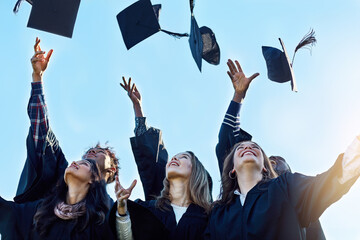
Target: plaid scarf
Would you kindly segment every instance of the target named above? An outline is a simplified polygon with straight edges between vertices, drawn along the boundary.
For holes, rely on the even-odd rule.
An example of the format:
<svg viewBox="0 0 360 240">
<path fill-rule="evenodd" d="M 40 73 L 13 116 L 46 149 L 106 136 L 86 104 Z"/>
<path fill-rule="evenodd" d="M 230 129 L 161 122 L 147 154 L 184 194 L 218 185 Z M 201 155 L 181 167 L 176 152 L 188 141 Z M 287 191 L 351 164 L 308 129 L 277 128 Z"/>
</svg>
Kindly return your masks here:
<svg viewBox="0 0 360 240">
<path fill-rule="evenodd" d="M 55 207 L 54 210 L 54 214 L 61 219 L 65 220 L 69 220 L 77 218 L 83 215 L 86 211 L 85 201 L 81 201 L 77 203 L 72 205 L 67 204 L 63 202 L 58 203 Z"/>
</svg>

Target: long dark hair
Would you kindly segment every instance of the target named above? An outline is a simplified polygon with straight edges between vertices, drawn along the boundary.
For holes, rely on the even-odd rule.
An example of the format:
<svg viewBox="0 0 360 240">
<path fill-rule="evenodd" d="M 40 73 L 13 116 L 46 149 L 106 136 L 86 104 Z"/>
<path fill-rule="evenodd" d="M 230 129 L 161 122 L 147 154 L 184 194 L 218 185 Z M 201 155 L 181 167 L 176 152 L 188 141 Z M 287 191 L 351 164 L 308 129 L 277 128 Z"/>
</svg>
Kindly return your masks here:
<svg viewBox="0 0 360 240">
<path fill-rule="evenodd" d="M 189 197 L 191 202 L 204 208 L 207 213 L 210 209 L 211 195 L 211 182 L 210 184 L 211 179 L 208 173 L 205 168 L 192 151 L 186 151 L 186 153 L 189 153 L 191 157 L 192 169 L 189 181 Z M 162 210 L 167 210 L 166 204 L 170 205 L 171 201 L 170 190 L 170 185 L 169 181 L 166 177 L 163 181 L 164 187 L 156 201 L 156 206 Z"/>
<path fill-rule="evenodd" d="M 235 190 L 239 189 L 237 178 L 230 178 L 229 173 L 234 167 L 234 155 L 237 147 L 244 142 L 240 142 L 235 145 L 225 159 L 224 164 L 221 180 L 222 186 L 221 184 L 221 189 L 219 199 L 216 203 L 225 204 L 230 204 L 236 196 L 234 193 Z M 250 141 L 255 144 L 259 147 L 263 155 L 264 169 L 265 167 L 266 171 L 262 171 L 262 178 L 261 182 L 265 182 L 269 180 L 278 177 L 272 166 L 270 161 L 263 150 L 259 145 L 254 142 Z"/>
<path fill-rule="evenodd" d="M 86 211 L 84 215 L 76 219 L 76 225 L 74 229 L 79 232 L 83 231 L 88 226 L 90 221 L 100 225 L 105 221 L 105 215 L 108 211 L 110 207 L 109 204 L 109 198 L 106 192 L 105 181 L 101 180 L 101 176 L 99 168 L 94 160 L 88 159 L 90 163 L 91 178 L 92 182 L 90 185 L 87 195 L 83 201 L 85 201 Z M 62 177 L 58 182 L 53 192 L 44 199 L 41 202 L 33 219 L 36 230 L 41 236 L 45 236 L 49 231 L 50 227 L 59 219 L 54 213 L 54 209 L 57 204 L 61 202 L 65 202 L 68 190 L 68 187 Z"/>
</svg>

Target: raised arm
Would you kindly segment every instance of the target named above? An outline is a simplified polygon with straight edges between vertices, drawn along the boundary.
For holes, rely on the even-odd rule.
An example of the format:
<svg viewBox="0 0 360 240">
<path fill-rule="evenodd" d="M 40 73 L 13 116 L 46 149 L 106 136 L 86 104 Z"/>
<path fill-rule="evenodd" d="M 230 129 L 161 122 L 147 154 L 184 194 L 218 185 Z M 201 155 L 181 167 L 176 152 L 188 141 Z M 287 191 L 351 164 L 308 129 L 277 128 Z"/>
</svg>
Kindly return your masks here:
<svg viewBox="0 0 360 240">
<path fill-rule="evenodd" d="M 130 216 L 127 209 L 127 201 L 130 196 L 132 191 L 136 184 L 136 180 L 133 181 L 131 185 L 128 189 L 123 188 L 119 181 L 118 177 L 116 177 L 115 190 L 115 192 L 117 200 L 116 223 L 116 232 L 118 239 L 123 240 L 131 240 L 135 239 L 133 237 L 131 225 Z"/>
<path fill-rule="evenodd" d="M 131 84 L 131 77 L 128 82 L 127 82 L 123 76 L 123 83 L 120 84 L 128 94 L 129 97 L 133 104 L 136 126 L 134 131 L 136 136 L 130 139 L 131 143 L 132 149 L 142 183 L 145 197 L 146 200 L 150 200 L 159 195 L 163 187 L 163 181 L 165 177 L 165 168 L 168 158 L 168 154 L 162 139 L 161 130 L 146 126 L 146 118 L 144 117 L 141 105 L 141 96 L 135 84 Z"/>
<path fill-rule="evenodd" d="M 333 203 L 339 200 L 342 196 L 348 192 L 350 188 L 358 178 L 360 174 L 360 136 L 358 136 L 347 149 L 344 154 L 340 154 L 333 166 L 327 171 L 314 177 L 305 176 L 300 174 L 285 174 L 284 176 L 280 176 L 280 183 L 286 181 L 286 190 L 290 200 L 295 207 L 301 224 L 306 227 L 312 222 L 316 221 L 326 209 L 328 207 Z"/>
<path fill-rule="evenodd" d="M 45 58 L 45 51 L 42 51 L 40 45 L 40 39 L 36 38 L 36 41 L 34 47 L 34 54 L 31 60 L 33 70 L 32 77 L 33 81 L 31 85 L 32 89 L 30 98 L 28 106 L 28 115 L 30 119 L 32 135 L 34 142 L 35 147 L 36 155 L 40 157 L 42 153 L 42 151 L 47 133 L 49 128 L 49 123 L 46 104 L 44 95 L 43 90 L 43 75 L 48 65 L 51 56 L 53 51 L 52 48 L 47 54 Z"/>
<path fill-rule="evenodd" d="M 218 143 L 216 147 L 216 153 L 220 172 L 220 176 L 223 169 L 223 163 L 227 155 L 235 144 L 242 141 L 249 140 L 252 138 L 250 134 L 240 128 L 240 111 L 241 105 L 245 97 L 248 88 L 252 80 L 256 78 L 260 74 L 255 72 L 251 77 L 247 78 L 243 72 L 241 67 L 238 61 L 233 62 L 230 58 L 227 63 L 229 70 L 227 73 L 231 80 L 234 90 L 234 95 L 232 100 L 225 115 L 224 120 L 221 126 L 218 138 Z"/>
<path fill-rule="evenodd" d="M 34 201 L 44 197 L 46 193 L 54 187 L 58 179 L 63 176 L 63 173 L 67 165 L 67 162 L 64 156 L 57 140 L 54 134 L 49 127 L 49 123 L 46 104 L 43 92 L 43 75 L 47 67 L 52 54 L 53 50 L 50 50 L 45 57 L 45 52 L 41 50 L 40 43 L 40 39 L 36 38 L 34 49 L 35 52 L 31 60 L 33 70 L 32 77 L 33 80 L 32 85 L 31 95 L 28 106 L 28 113 L 31 124 L 26 142 L 27 150 L 27 157 L 20 179 L 16 195 L 15 202 L 21 203 Z"/>
</svg>

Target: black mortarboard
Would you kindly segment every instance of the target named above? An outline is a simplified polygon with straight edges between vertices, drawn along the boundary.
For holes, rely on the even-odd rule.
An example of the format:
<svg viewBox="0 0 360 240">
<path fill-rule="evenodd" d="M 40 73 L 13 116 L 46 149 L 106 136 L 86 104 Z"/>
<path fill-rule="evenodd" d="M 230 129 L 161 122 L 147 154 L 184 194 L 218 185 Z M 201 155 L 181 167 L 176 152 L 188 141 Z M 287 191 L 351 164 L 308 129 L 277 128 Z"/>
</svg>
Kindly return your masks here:
<svg viewBox="0 0 360 240">
<path fill-rule="evenodd" d="M 71 38 L 72 36 L 75 23 L 80 3 L 80 0 L 37 0 L 33 1 L 33 5 L 31 11 L 27 26 L 28 27 L 52 33 Z"/>
<path fill-rule="evenodd" d="M 265 59 L 267 67 L 268 73 L 268 78 L 273 81 L 280 83 L 291 81 L 292 92 L 293 91 L 297 92 L 297 87 L 293 70 L 292 65 L 293 67 L 294 58 L 297 51 L 302 48 L 306 48 L 310 49 L 316 42 L 315 36 L 315 32 L 312 30 L 306 34 L 300 42 L 295 49 L 293 58 L 291 63 L 285 47 L 283 41 L 279 38 L 280 43 L 282 47 L 283 51 L 276 48 L 264 46 L 262 48 L 263 55 Z"/>
<path fill-rule="evenodd" d="M 215 35 L 211 29 L 205 26 L 199 28 L 193 13 L 194 5 L 195 5 L 193 0 L 190 0 L 191 22 L 190 35 L 189 42 L 192 55 L 200 71 L 202 66 L 202 59 L 206 60 L 209 64 L 218 65 L 220 61 L 220 50 L 217 42 L 216 41 Z"/>
<path fill-rule="evenodd" d="M 139 0 L 123 10 L 117 16 L 118 23 L 123 37 L 124 42 L 128 50 L 132 47 L 154 34 L 161 31 L 176 37 L 180 37 L 189 36 L 186 34 L 182 34 L 170 32 L 162 29 L 161 28 L 158 21 L 159 13 L 161 5 L 156 5 L 152 6 L 150 0 Z"/>
<path fill-rule="evenodd" d="M 283 51 L 280 50 L 276 48 L 264 46 L 262 48 L 263 55 L 265 59 L 267 67 L 268 73 L 268 78 L 273 81 L 280 83 L 291 81 L 292 90 L 297 91 L 296 83 L 291 64 L 288 57 L 285 47 L 281 39 L 279 38 L 280 43 L 283 49 Z"/>
<path fill-rule="evenodd" d="M 192 16 L 191 19 L 191 28 L 189 40 L 190 47 L 192 55 L 200 71 L 201 71 L 202 60 L 203 46 L 203 42 L 200 30 L 197 24 L 196 20 L 194 16 Z"/>
<path fill-rule="evenodd" d="M 150 0 L 139 0 L 120 12 L 117 16 L 118 23 L 127 49 L 129 49 L 138 43 L 144 40 L 154 34 L 160 31 L 160 27 L 159 23 L 152 6 Z"/>
</svg>

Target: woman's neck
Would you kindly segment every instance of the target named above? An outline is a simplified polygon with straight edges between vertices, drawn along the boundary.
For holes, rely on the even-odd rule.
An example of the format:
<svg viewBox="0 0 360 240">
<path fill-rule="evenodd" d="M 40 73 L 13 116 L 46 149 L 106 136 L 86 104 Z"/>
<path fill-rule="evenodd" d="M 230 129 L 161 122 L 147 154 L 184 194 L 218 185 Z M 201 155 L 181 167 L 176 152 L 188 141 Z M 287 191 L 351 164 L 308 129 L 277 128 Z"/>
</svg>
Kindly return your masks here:
<svg viewBox="0 0 360 240">
<path fill-rule="evenodd" d="M 66 203 L 69 204 L 73 204 L 77 203 L 81 201 L 85 198 L 87 194 L 89 189 L 89 185 L 87 183 L 85 184 L 70 184 L 72 183 L 68 184 L 68 190 L 66 198 Z"/>
<path fill-rule="evenodd" d="M 253 169 L 244 169 L 237 174 L 237 179 L 240 190 L 241 193 L 246 195 L 256 184 L 262 180 L 262 173 L 257 170 Z"/>
<path fill-rule="evenodd" d="M 170 185 L 170 187 L 169 191 L 171 199 L 171 203 L 176 205 L 186 207 L 190 205 L 190 201 L 188 185 L 188 181 L 184 181 L 183 179 L 173 179 L 169 181 Z"/>
</svg>

